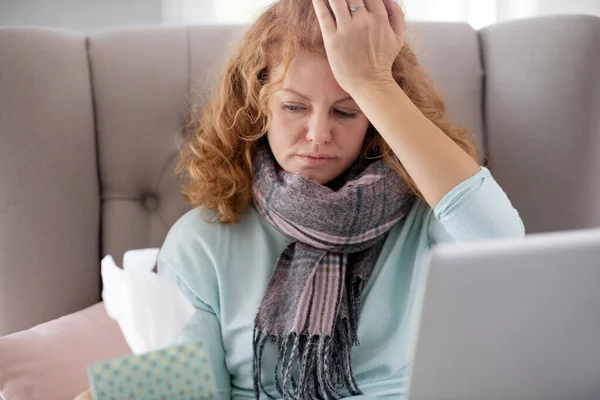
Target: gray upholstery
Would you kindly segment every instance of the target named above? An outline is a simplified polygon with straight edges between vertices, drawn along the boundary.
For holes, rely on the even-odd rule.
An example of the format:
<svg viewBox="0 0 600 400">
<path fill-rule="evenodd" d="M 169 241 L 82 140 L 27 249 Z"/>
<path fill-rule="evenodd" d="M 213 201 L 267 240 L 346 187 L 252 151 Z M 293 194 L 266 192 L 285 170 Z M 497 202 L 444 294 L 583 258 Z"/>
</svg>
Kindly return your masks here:
<svg viewBox="0 0 600 400">
<path fill-rule="evenodd" d="M 464 125 L 476 136 L 481 153 L 479 160 L 480 164 L 487 165 L 484 152 L 485 138 L 483 127 L 484 122 L 482 112 L 483 84 L 482 86 L 483 72 L 480 56 L 478 33 L 467 24 L 449 23 L 422 22 L 410 25 L 407 35 L 408 39 L 413 43 L 419 59 L 428 72 L 445 99 L 449 118 L 455 124 Z"/>
<path fill-rule="evenodd" d="M 495 177 L 509 195 L 521 214 L 528 232 L 589 228 L 600 226 L 600 18 L 589 16 L 567 16 L 518 21 L 485 28 L 481 31 L 482 57 L 486 72 L 485 109 L 488 152 Z"/>
<path fill-rule="evenodd" d="M 7 334 L 62 315 L 98 301 L 100 282 L 98 262 L 99 254 L 100 193 L 96 155 L 94 120 L 85 37 L 63 32 L 28 29 L 24 30 L 0 30 L 0 335 Z"/>
<path fill-rule="evenodd" d="M 99 259 L 106 254 L 112 254 L 119 264 L 126 249 L 160 246 L 169 228 L 187 209 L 172 174 L 190 93 L 208 94 L 234 42 L 244 30 L 240 26 L 196 27 L 127 28 L 99 31 L 88 35 L 56 30 L 24 28 L 0 28 L 0 336 L 82 309 L 100 300 Z M 419 57 L 447 101 L 450 121 L 465 125 L 476 135 L 483 153 L 479 161 L 489 167 L 523 217 L 528 233 L 600 226 L 600 94 L 600 18 L 585 16 L 557 16 L 499 24 L 477 32 L 464 24 L 432 23 L 409 23 L 409 36 L 416 44 Z"/>
</svg>

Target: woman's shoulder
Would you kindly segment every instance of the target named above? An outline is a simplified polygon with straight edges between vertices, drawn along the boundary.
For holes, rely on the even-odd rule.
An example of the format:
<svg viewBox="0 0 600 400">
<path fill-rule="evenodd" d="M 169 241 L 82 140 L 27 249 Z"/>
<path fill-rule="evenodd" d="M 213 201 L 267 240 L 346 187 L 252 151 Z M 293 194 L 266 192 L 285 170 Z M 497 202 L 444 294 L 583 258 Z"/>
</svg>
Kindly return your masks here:
<svg viewBox="0 0 600 400">
<path fill-rule="evenodd" d="M 250 203 L 240 215 L 237 223 L 218 223 L 216 211 L 198 207 L 188 211 L 175 222 L 169 230 L 160 251 L 168 259 L 177 259 L 186 258 L 185 262 L 180 262 L 178 267 L 182 269 L 182 264 L 202 264 L 204 269 L 210 264 L 217 269 L 229 264 L 232 252 L 239 253 L 246 253 L 258 250 L 253 247 L 263 247 L 279 240 L 280 235 L 259 213 L 254 206 Z"/>
<path fill-rule="evenodd" d="M 232 249 L 243 250 L 238 247 L 246 242 L 245 238 L 248 232 L 256 231 L 256 224 L 260 223 L 256 211 L 249 207 L 240 215 L 239 224 L 223 224 L 216 220 L 217 214 L 213 211 L 198 207 L 188 211 L 179 218 L 169 230 L 160 250 L 157 263 L 158 274 L 166 277 L 175 282 L 194 303 L 198 307 L 199 301 L 218 311 L 218 299 L 219 277 L 222 273 L 222 269 L 229 265 L 227 261 Z"/>
<path fill-rule="evenodd" d="M 195 246 L 202 244 L 206 246 L 217 243 L 228 237 L 243 234 L 248 231 L 255 229 L 257 224 L 260 224 L 260 217 L 254 207 L 249 205 L 240 215 L 237 223 L 222 223 L 218 221 L 218 213 L 214 210 L 198 207 L 191 209 L 184 214 L 172 225 L 167 234 L 165 242 L 176 242 L 180 247 Z"/>
<path fill-rule="evenodd" d="M 218 229 L 218 222 L 216 222 L 217 214 L 214 210 L 206 209 L 202 207 L 196 207 L 191 209 L 179 217 L 169 229 L 165 242 L 172 237 L 176 237 L 178 242 L 181 240 L 186 240 L 188 241 L 197 235 L 203 235 L 217 229 Z"/>
</svg>

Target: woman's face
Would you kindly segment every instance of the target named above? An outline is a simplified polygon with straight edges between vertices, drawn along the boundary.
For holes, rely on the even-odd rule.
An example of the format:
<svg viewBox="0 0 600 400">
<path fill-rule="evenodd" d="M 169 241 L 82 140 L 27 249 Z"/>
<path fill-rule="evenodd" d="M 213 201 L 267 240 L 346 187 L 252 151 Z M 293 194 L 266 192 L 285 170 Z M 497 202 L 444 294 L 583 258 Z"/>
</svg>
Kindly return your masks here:
<svg viewBox="0 0 600 400">
<path fill-rule="evenodd" d="M 360 154 L 369 122 L 352 98 L 339 86 L 326 59 L 322 57 L 305 53 L 299 53 L 292 63 L 281 87 L 269 97 L 268 107 L 272 113 L 272 120 L 267 133 L 268 142 L 277 162 L 286 172 L 295 173 L 323 184 L 327 184 L 347 169 L 357 158 Z"/>
</svg>

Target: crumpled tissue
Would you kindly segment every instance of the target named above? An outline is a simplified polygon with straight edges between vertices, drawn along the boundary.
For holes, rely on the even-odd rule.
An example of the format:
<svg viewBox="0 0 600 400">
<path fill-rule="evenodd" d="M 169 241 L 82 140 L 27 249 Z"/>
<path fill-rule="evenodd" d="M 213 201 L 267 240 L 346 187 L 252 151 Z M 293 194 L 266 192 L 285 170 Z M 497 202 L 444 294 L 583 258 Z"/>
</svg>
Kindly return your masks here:
<svg viewBox="0 0 600 400">
<path fill-rule="evenodd" d="M 173 345 L 178 335 L 189 321 L 195 312 L 195 308 L 175 284 L 152 271 L 156 263 L 159 248 L 129 250 L 125 253 L 123 259 L 123 269 L 119 268 L 109 254 L 101 260 L 101 273 L 103 284 L 102 296 L 107 313 L 113 319 L 117 321 L 130 348 L 137 355 L 153 351 Z"/>
</svg>

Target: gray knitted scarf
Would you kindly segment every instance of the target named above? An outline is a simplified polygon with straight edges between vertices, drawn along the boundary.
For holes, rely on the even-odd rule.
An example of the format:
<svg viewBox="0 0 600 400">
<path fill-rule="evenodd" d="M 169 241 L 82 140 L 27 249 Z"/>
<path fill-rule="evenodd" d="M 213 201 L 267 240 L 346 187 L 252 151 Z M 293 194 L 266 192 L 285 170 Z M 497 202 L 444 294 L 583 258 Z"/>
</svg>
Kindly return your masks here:
<svg viewBox="0 0 600 400">
<path fill-rule="evenodd" d="M 283 399 L 337 399 L 343 396 L 342 391 L 348 390 L 351 395 L 361 394 L 352 371 L 351 346 L 358 345 L 357 330 L 362 291 L 369 278 L 386 236 L 393 225 L 404 217 L 414 202 L 414 195 L 400 193 L 406 188 L 401 177 L 379 160 L 360 171 L 357 163 L 342 175 L 345 183 L 338 191 L 282 170 L 276 162 L 267 144 L 259 141 L 254 161 L 253 200 L 258 211 L 290 240 L 277 262 L 256 317 L 253 341 L 253 377 L 255 398 L 259 399 L 261 390 L 271 399 L 276 398 L 265 390 L 261 377 L 261 359 L 265 344 L 269 341 L 278 349 L 278 359 L 274 374 L 276 390 Z"/>
</svg>

